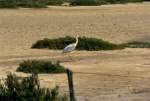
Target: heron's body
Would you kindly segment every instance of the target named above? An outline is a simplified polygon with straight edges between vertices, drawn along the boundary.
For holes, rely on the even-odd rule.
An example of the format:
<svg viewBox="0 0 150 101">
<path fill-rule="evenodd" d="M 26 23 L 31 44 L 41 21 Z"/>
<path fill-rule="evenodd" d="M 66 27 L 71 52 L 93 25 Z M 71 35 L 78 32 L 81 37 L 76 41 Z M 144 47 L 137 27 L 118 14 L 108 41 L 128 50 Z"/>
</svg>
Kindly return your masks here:
<svg viewBox="0 0 150 101">
<path fill-rule="evenodd" d="M 76 42 L 68 45 L 63 49 L 63 53 L 68 53 L 74 51 L 78 43 L 78 35 L 76 38 Z"/>
<path fill-rule="evenodd" d="M 75 50 L 75 46 L 74 48 L 75 44 L 74 43 L 72 44 L 70 44 L 63 49 L 63 53 L 73 52 L 71 51 Z"/>
</svg>

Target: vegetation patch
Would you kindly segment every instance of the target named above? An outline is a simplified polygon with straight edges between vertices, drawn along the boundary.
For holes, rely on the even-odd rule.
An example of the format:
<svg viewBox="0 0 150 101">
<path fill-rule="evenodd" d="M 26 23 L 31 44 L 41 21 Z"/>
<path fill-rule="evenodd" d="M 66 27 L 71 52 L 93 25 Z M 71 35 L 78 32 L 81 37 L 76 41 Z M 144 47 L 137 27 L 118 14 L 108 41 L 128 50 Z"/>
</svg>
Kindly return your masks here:
<svg viewBox="0 0 150 101">
<path fill-rule="evenodd" d="M 107 41 L 105 41 L 101 39 L 94 38 L 90 38 L 82 37 L 83 38 L 79 38 L 79 43 L 77 47 L 78 50 L 84 50 L 93 51 L 104 50 L 108 50 L 123 49 L 124 47 L 124 46 L 112 43 L 111 43 Z"/>
<path fill-rule="evenodd" d="M 79 38 L 79 42 L 76 48 L 78 50 L 86 50 L 91 51 L 106 50 L 122 49 L 125 47 L 123 45 L 119 45 L 108 42 L 101 39 L 94 38 L 80 37 Z M 69 36 L 65 36 L 67 37 L 63 37 L 54 39 L 48 39 L 46 38 L 42 40 L 37 41 L 36 43 L 32 45 L 32 48 L 40 48 L 38 49 L 42 48 L 57 49 L 62 49 L 66 46 L 70 44 L 75 42 L 76 41 L 75 38 Z"/>
<path fill-rule="evenodd" d="M 100 1 L 102 0 L 71 0 L 70 6 L 71 5 L 75 5 L 88 6 L 100 5 L 106 3 L 104 0 Z"/>
<path fill-rule="evenodd" d="M 31 8 L 44 8 L 48 6 L 49 5 L 61 5 L 65 2 L 62 0 L 0 0 L 0 8 L 16 8 L 20 7 Z"/>
<path fill-rule="evenodd" d="M 5 83 L 0 83 L 0 101 L 68 101 L 66 96 L 60 96 L 59 92 L 58 91 L 58 87 L 54 88 L 55 89 L 41 88 L 40 85 L 38 78 L 38 76 L 37 75 L 33 75 L 29 77 L 24 78 L 20 78 L 18 77 L 14 74 L 9 74 L 4 82 Z"/>
<path fill-rule="evenodd" d="M 142 42 L 134 41 L 135 42 L 130 42 L 125 44 L 126 47 L 133 48 L 150 48 L 150 43 L 146 42 Z"/>
<path fill-rule="evenodd" d="M 146 0 L 71 0 L 71 3 L 69 4 L 74 5 L 88 6 L 100 5 L 109 4 L 119 4 L 123 3 L 136 2 L 142 2 Z"/>
<path fill-rule="evenodd" d="M 18 7 L 31 8 L 43 8 L 47 7 L 46 2 L 43 0 L 17 0 L 17 5 Z"/>
<path fill-rule="evenodd" d="M 25 60 L 27 61 L 22 61 L 24 62 L 20 63 L 18 68 L 17 69 L 18 72 L 33 73 L 62 73 L 66 72 L 66 69 L 62 66 L 58 63 L 60 62 L 54 63 L 50 62 L 52 61 L 37 60 Z"/>
<path fill-rule="evenodd" d="M 17 1 L 15 0 L 0 0 L 0 8 L 17 8 Z"/>
<path fill-rule="evenodd" d="M 62 5 L 64 2 L 64 0 L 45 0 L 47 5 Z"/>
<path fill-rule="evenodd" d="M 14 8 L 21 7 L 36 8 L 44 8 L 48 6 L 49 5 L 61 5 L 66 2 L 67 2 L 71 5 L 76 6 L 78 5 L 83 6 L 94 6 L 108 4 L 112 4 L 123 3 L 136 2 L 149 1 L 147 0 L 0 0 L 0 8 Z"/>
</svg>

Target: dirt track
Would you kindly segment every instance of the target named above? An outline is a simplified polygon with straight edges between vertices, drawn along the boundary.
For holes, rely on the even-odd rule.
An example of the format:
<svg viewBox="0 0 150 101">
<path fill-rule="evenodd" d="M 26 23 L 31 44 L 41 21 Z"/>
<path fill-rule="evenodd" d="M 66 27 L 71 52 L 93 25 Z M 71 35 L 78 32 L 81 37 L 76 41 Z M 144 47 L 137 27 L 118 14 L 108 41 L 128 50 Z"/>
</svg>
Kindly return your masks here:
<svg viewBox="0 0 150 101">
<path fill-rule="evenodd" d="M 150 22 L 150 5 L 146 4 L 113 5 L 108 6 L 92 7 L 51 7 L 47 9 L 16 9 L 12 10 L 6 9 L 1 9 L 0 12 L 0 69 L 0 78 L 5 77 L 8 71 L 14 72 L 20 62 L 21 61 L 27 59 L 47 59 L 58 60 L 62 61 L 62 65 L 66 66 L 74 71 L 74 77 L 76 94 L 78 97 L 79 101 L 149 101 L 150 99 L 149 94 L 150 96 L 150 70 L 149 65 L 150 53 L 149 49 L 129 49 L 110 51 L 89 52 L 85 51 L 76 51 L 71 54 L 73 61 L 68 62 L 68 57 L 62 55 L 60 51 L 46 50 L 42 50 L 30 49 L 31 45 L 37 40 L 47 37 L 50 38 L 59 37 L 67 35 L 75 36 L 75 33 L 77 33 L 81 36 L 96 37 L 102 38 L 109 41 L 117 43 L 121 43 L 133 40 L 149 41 L 150 35 L 150 28 L 149 30 Z M 52 75 L 40 74 L 40 78 L 42 86 L 52 87 L 56 85 L 60 85 L 60 90 L 67 93 L 68 92 L 66 75 L 62 74 Z M 26 74 L 21 73 L 17 73 L 18 75 L 25 76 Z"/>
</svg>

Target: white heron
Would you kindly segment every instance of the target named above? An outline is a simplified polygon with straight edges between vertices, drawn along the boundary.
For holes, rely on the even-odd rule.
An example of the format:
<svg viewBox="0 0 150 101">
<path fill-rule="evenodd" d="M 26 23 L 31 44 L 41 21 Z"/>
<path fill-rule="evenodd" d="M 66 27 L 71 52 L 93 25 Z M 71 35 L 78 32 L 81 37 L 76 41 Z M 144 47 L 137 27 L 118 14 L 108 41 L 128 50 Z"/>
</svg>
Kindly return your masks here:
<svg viewBox="0 0 150 101">
<path fill-rule="evenodd" d="M 68 45 L 64 48 L 62 53 L 69 53 L 75 50 L 76 47 L 78 43 L 78 34 L 76 37 L 76 42 L 74 43 L 72 43 Z"/>
</svg>

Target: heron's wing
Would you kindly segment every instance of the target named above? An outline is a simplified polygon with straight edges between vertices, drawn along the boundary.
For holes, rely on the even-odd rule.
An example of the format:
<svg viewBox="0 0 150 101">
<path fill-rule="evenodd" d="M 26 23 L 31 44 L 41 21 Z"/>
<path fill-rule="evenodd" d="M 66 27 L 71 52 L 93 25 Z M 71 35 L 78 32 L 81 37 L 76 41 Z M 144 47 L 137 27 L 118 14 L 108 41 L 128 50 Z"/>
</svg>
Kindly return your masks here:
<svg viewBox="0 0 150 101">
<path fill-rule="evenodd" d="M 75 48 L 75 44 L 71 44 L 67 46 L 63 49 L 63 53 L 68 52 L 70 52 L 74 50 Z"/>
</svg>

